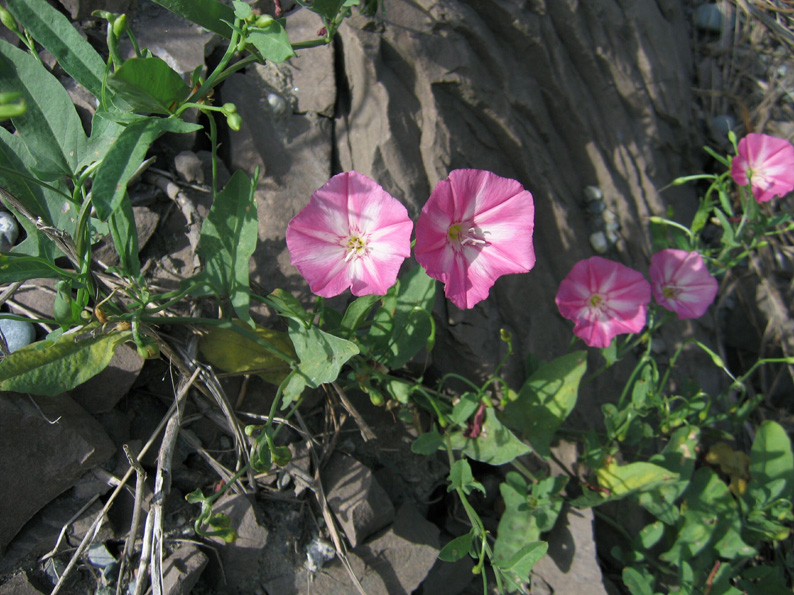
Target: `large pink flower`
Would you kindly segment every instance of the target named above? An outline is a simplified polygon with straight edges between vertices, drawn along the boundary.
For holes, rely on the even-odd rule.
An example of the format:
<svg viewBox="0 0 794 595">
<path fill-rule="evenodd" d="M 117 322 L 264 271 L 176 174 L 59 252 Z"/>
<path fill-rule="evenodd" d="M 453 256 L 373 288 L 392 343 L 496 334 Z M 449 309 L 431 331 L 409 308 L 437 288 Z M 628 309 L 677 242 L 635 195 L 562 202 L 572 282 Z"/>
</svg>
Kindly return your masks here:
<svg viewBox="0 0 794 595">
<path fill-rule="evenodd" d="M 784 139 L 757 133 L 750 133 L 739 141 L 737 148 L 737 155 L 733 158 L 731 166 L 731 175 L 735 182 L 740 185 L 750 184 L 756 201 L 760 203 L 768 201 L 775 196 L 783 196 L 794 189 L 794 147 L 791 143 Z"/>
<path fill-rule="evenodd" d="M 506 274 L 528 272 L 534 265 L 536 260 L 532 239 L 534 224 L 534 203 L 532 195 L 515 180 L 500 177 L 488 171 L 467 169 L 452 171 L 447 179 L 439 182 L 422 210 L 416 226 L 415 257 L 429 275 L 445 283 L 445 294 L 458 308 L 467 309 L 486 298 L 497 278 Z"/>
<path fill-rule="evenodd" d="M 698 318 L 703 315 L 714 300 L 718 287 L 717 281 L 708 271 L 700 253 L 674 249 L 667 249 L 656 253 L 651 258 L 650 273 L 653 295 L 659 305 L 677 314 L 679 319 Z"/>
<path fill-rule="evenodd" d="M 614 335 L 639 332 L 645 326 L 647 306 L 651 298 L 651 286 L 642 274 L 617 262 L 595 256 L 577 263 L 561 283 L 555 300 L 562 316 L 575 322 L 574 334 L 591 347 L 608 347 Z"/>
<path fill-rule="evenodd" d="M 312 292 L 325 298 L 339 295 L 349 287 L 354 295 L 385 294 L 395 281 L 402 262 L 410 255 L 410 238 L 413 225 L 405 207 L 374 181 L 364 175 L 352 171 L 336 175 L 313 194 L 308 205 L 291 220 L 286 230 L 286 240 L 292 263 L 308 282 Z"/>
</svg>

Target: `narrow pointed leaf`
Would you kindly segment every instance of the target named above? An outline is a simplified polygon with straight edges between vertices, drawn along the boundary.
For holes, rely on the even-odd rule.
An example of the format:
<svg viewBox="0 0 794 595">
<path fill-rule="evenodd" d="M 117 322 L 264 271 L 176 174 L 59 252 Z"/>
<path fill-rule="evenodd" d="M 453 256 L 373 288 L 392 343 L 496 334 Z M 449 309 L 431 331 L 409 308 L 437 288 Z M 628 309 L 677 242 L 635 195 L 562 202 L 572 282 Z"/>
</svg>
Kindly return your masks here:
<svg viewBox="0 0 794 595">
<path fill-rule="evenodd" d="M 119 206 L 126 192 L 127 183 L 143 161 L 150 146 L 160 135 L 166 132 L 184 133 L 196 130 L 201 126 L 186 123 L 176 119 L 153 118 L 134 122 L 126 127 L 111 146 L 98 168 L 92 189 L 93 204 L 100 220 L 105 221 Z"/>
<path fill-rule="evenodd" d="M 249 306 L 250 302 L 249 283 L 249 260 L 256 248 L 258 223 L 254 193 L 256 180 L 249 179 L 245 173 L 238 169 L 234 174 L 223 191 L 218 194 L 202 227 L 199 245 L 199 254 L 204 260 L 206 277 L 216 295 L 228 297 L 238 317 L 246 322 L 250 321 Z"/>
<path fill-rule="evenodd" d="M 36 161 L 36 167 L 41 175 L 51 179 L 74 174 L 86 144 L 86 137 L 80 120 L 68 94 L 59 81 L 42 66 L 34 57 L 0 40 L 0 89 L 6 92 L 19 92 L 24 99 L 27 107 L 26 113 L 11 120 Z"/>
<path fill-rule="evenodd" d="M 215 0 L 154 0 L 154 2 L 183 17 L 199 25 L 228 39 L 231 37 L 232 32 L 230 26 L 226 23 L 233 23 L 235 19 L 234 9 Z"/>
<path fill-rule="evenodd" d="M 38 342 L 19 349 L 5 358 L 0 363 L 0 390 L 4 390 L 42 395 L 54 396 L 78 386 L 104 369 L 109 363 L 116 348 L 131 337 L 130 331 L 102 333 L 97 325 L 82 332 L 63 335 L 55 342 L 47 341 Z"/>
<path fill-rule="evenodd" d="M 179 74 L 175 71 L 161 58 L 154 56 L 128 59 L 108 80 L 108 86 L 131 105 L 135 111 L 167 115 L 172 113 L 173 109 L 186 99 L 190 93 L 190 89 L 184 82 Z"/>
<path fill-rule="evenodd" d="M 101 96 L 105 64 L 102 58 L 71 24 L 65 16 L 44 0 L 7 0 L 7 7 L 24 28 L 28 30 L 36 40 L 55 57 L 64 71 L 96 97 Z"/>
</svg>

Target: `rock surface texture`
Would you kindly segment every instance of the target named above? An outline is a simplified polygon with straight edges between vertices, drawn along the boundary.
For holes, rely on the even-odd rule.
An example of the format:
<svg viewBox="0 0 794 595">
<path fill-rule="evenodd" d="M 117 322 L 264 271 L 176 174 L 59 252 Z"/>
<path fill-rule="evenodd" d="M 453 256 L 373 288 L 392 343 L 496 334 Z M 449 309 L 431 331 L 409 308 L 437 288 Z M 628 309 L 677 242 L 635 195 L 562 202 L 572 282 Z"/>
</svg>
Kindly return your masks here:
<svg viewBox="0 0 794 595">
<path fill-rule="evenodd" d="M 506 353 L 497 331 L 505 327 L 514 333 L 516 352 L 550 358 L 563 352 L 570 338 L 570 325 L 559 316 L 550 295 L 577 260 L 592 256 L 585 187 L 600 187 L 606 207 L 617 215 L 617 241 L 605 256 L 644 271 L 650 258 L 646 219 L 671 207 L 684 219 L 696 208 L 696 197 L 683 188 L 660 190 L 685 170 L 680 148 L 693 145 L 691 114 L 691 55 L 685 6 L 680 0 L 529 1 L 523 2 L 392 0 L 376 19 L 357 15 L 344 24 L 333 48 L 306 50 L 290 64 L 261 67 L 230 78 L 223 89 L 223 100 L 236 101 L 247 127 L 229 137 L 229 165 L 252 171 L 257 164 L 264 172 L 258 196 L 261 243 L 252 261 L 253 279 L 268 291 L 280 286 L 308 296 L 307 288 L 290 264 L 283 237 L 287 222 L 332 173 L 354 169 L 373 178 L 417 215 L 436 183 L 457 168 L 487 169 L 519 181 L 534 195 L 536 208 L 535 245 L 538 263 L 530 274 L 500 278 L 491 292 L 491 298 L 469 311 L 461 311 L 439 297 L 436 311 L 442 324 L 433 360 L 441 370 L 486 375 Z M 316 14 L 288 15 L 291 39 L 310 39 L 317 27 Z M 286 110 L 278 114 L 268 98 L 273 93 L 285 100 Z M 507 371 L 521 381 L 518 362 Z"/>
</svg>

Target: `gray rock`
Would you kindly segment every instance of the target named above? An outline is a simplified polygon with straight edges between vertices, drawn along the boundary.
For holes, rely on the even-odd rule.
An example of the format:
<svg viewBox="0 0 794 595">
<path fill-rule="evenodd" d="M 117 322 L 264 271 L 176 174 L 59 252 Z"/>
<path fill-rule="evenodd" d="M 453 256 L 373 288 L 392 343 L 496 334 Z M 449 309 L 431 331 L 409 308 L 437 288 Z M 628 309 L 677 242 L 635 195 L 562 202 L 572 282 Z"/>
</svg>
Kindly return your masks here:
<svg viewBox="0 0 794 595">
<path fill-rule="evenodd" d="M 4 574 L 21 565 L 25 559 L 39 558 L 53 549 L 64 526 L 79 512 L 92 496 L 77 495 L 72 488 L 43 507 L 19 532 L 11 541 L 0 560 L 0 574 Z M 92 505 L 67 527 L 66 535 L 70 543 L 80 542 L 103 507 L 102 502 L 98 501 Z M 112 526 L 109 522 L 104 522 L 95 536 L 96 541 L 103 542 L 115 537 Z M 62 542 L 60 551 L 66 548 L 66 543 Z"/>
<path fill-rule="evenodd" d="M 182 151 L 175 156 L 174 161 L 174 167 L 178 175 L 184 180 L 189 183 L 203 184 L 205 179 L 204 174 L 204 167 L 202 162 L 198 155 L 192 151 Z"/>
<path fill-rule="evenodd" d="M 132 206 L 137 231 L 139 251 L 143 249 L 151 238 L 159 222 L 159 214 L 154 210 L 146 206 Z M 94 249 L 94 257 L 109 266 L 115 266 L 119 264 L 119 257 L 110 234 L 101 240 Z"/>
<path fill-rule="evenodd" d="M 45 591 L 41 591 L 32 585 L 25 571 L 22 571 L 15 574 L 0 586 L 0 595 L 41 595 Z"/>
<path fill-rule="evenodd" d="M 196 584 L 208 562 L 208 557 L 196 545 L 184 543 L 163 562 L 163 572 L 164 576 L 163 585 L 165 595 L 188 595 Z"/>
<path fill-rule="evenodd" d="M 734 18 L 729 8 L 724 4 L 706 3 L 697 7 L 694 18 L 696 27 L 703 30 L 711 32 L 719 33 L 726 27 L 733 28 Z"/>
<path fill-rule="evenodd" d="M 355 547 L 370 535 L 392 522 L 395 513 L 394 507 L 387 494 L 377 482 L 369 469 L 353 458 L 336 452 L 332 456 L 321 475 L 328 503 L 352 546 Z"/>
<path fill-rule="evenodd" d="M 659 190 L 685 169 L 677 147 L 691 147 L 691 53 L 688 29 L 682 2 L 646 0 L 616 3 L 532 2 L 485 3 L 394 0 L 389 6 L 387 27 L 359 14 L 340 28 L 340 62 L 344 69 L 335 136 L 341 169 L 353 169 L 370 176 L 417 215 L 435 185 L 455 168 L 482 168 L 520 181 L 534 196 L 536 206 L 534 239 L 538 261 L 530 274 L 504 277 L 496 282 L 489 300 L 461 314 L 439 297 L 436 312 L 441 323 L 434 358 L 444 350 L 458 353 L 458 357 L 434 360 L 439 373 L 454 372 L 486 378 L 502 358 L 497 331 L 507 323 L 514 329 L 514 349 L 549 360 L 565 351 L 571 332 L 548 295 L 577 261 L 591 255 L 587 214 L 581 209 L 582 189 L 588 185 L 598 186 L 622 221 L 636 221 L 665 212 L 668 204 L 686 221 L 693 216 L 697 201 L 691 188 L 675 187 L 661 195 Z M 642 225 L 627 229 L 616 255 L 628 266 L 645 267 L 651 244 Z M 524 380 L 520 364 L 514 357 L 504 370 L 511 385 Z"/>
<path fill-rule="evenodd" d="M 0 501 L 4 502 L 4 514 L 0 516 L 0 552 L 4 549 L 15 534 L 42 506 L 73 485 L 83 473 L 108 459 L 115 451 L 113 444 L 99 424 L 68 396 L 44 397 L 40 396 L 32 397 L 15 393 L 0 393 L 0 476 L 4 479 L 0 488 Z"/>
<path fill-rule="evenodd" d="M 8 348 L 10 353 L 34 342 L 36 338 L 36 332 L 34 326 L 31 322 L 7 319 L 0 319 L 0 331 L 5 339 Z"/>
<path fill-rule="evenodd" d="M 0 252 L 8 252 L 16 243 L 19 233 L 19 226 L 14 216 L 9 211 L 0 211 Z"/>
<path fill-rule="evenodd" d="M 565 506 L 557 523 L 548 536 L 549 548 L 547 555 L 535 564 L 532 571 L 532 594 L 549 595 L 556 593 L 575 593 L 579 595 L 607 595 L 600 567 L 597 560 L 595 542 L 593 534 L 593 513 L 591 509 L 573 509 Z"/>
</svg>

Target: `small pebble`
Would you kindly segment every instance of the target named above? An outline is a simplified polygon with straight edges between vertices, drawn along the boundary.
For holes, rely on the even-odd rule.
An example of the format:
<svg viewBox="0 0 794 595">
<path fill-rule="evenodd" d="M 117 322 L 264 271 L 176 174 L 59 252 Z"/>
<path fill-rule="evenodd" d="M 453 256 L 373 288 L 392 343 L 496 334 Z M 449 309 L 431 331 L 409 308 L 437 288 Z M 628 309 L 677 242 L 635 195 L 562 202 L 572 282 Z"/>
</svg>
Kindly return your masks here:
<svg viewBox="0 0 794 595">
<path fill-rule="evenodd" d="M 707 31 L 718 33 L 722 31 L 723 25 L 726 15 L 718 4 L 708 3 L 698 7 L 695 12 L 695 24 L 697 28 Z"/>
<path fill-rule="evenodd" d="M 287 108 L 287 104 L 284 98 L 278 94 L 272 92 L 267 95 L 267 100 L 273 112 L 277 115 L 281 115 L 285 113 Z"/>
<path fill-rule="evenodd" d="M 619 236 L 613 231 L 607 231 L 605 235 L 607 241 L 610 245 L 614 245 L 615 244 L 619 241 Z"/>
<path fill-rule="evenodd" d="M 18 224 L 14 216 L 5 210 L 0 213 L 0 252 L 7 252 L 14 246 L 19 235 L 19 229 Z"/>
<path fill-rule="evenodd" d="M 596 253 L 600 254 L 604 254 L 608 251 L 608 247 L 609 247 L 605 233 L 601 231 L 597 231 L 590 235 L 589 239 L 591 246 Z"/>
<path fill-rule="evenodd" d="M 620 225 L 618 222 L 614 221 L 609 221 L 611 222 L 606 222 L 605 228 L 607 232 L 616 232 L 620 230 Z"/>
<path fill-rule="evenodd" d="M 322 568 L 325 563 L 331 560 L 335 557 L 336 553 L 332 544 L 326 540 L 316 536 L 310 543 L 306 550 L 307 562 L 306 567 L 311 572 L 315 572 Z"/>
<path fill-rule="evenodd" d="M 600 200 L 590 202 L 587 206 L 587 210 L 592 214 L 596 215 L 600 214 L 606 210 L 606 203 Z"/>
<path fill-rule="evenodd" d="M 205 179 L 203 165 L 196 153 L 189 151 L 182 151 L 175 156 L 174 161 L 174 166 L 178 175 L 188 183 L 192 183 L 203 184 Z"/>
<path fill-rule="evenodd" d="M 608 209 L 603 212 L 601 216 L 603 220 L 607 223 L 617 222 L 617 215 L 612 210 Z"/>
<path fill-rule="evenodd" d="M 21 321 L 6 319 L 0 319 L 0 328 L 5 338 L 10 353 L 34 342 L 36 337 L 35 329 L 32 323 L 25 321 Z"/>
<path fill-rule="evenodd" d="M 585 200 L 586 198 L 587 202 L 599 201 L 603 199 L 603 192 L 596 186 L 587 186 L 584 190 Z"/>
</svg>

